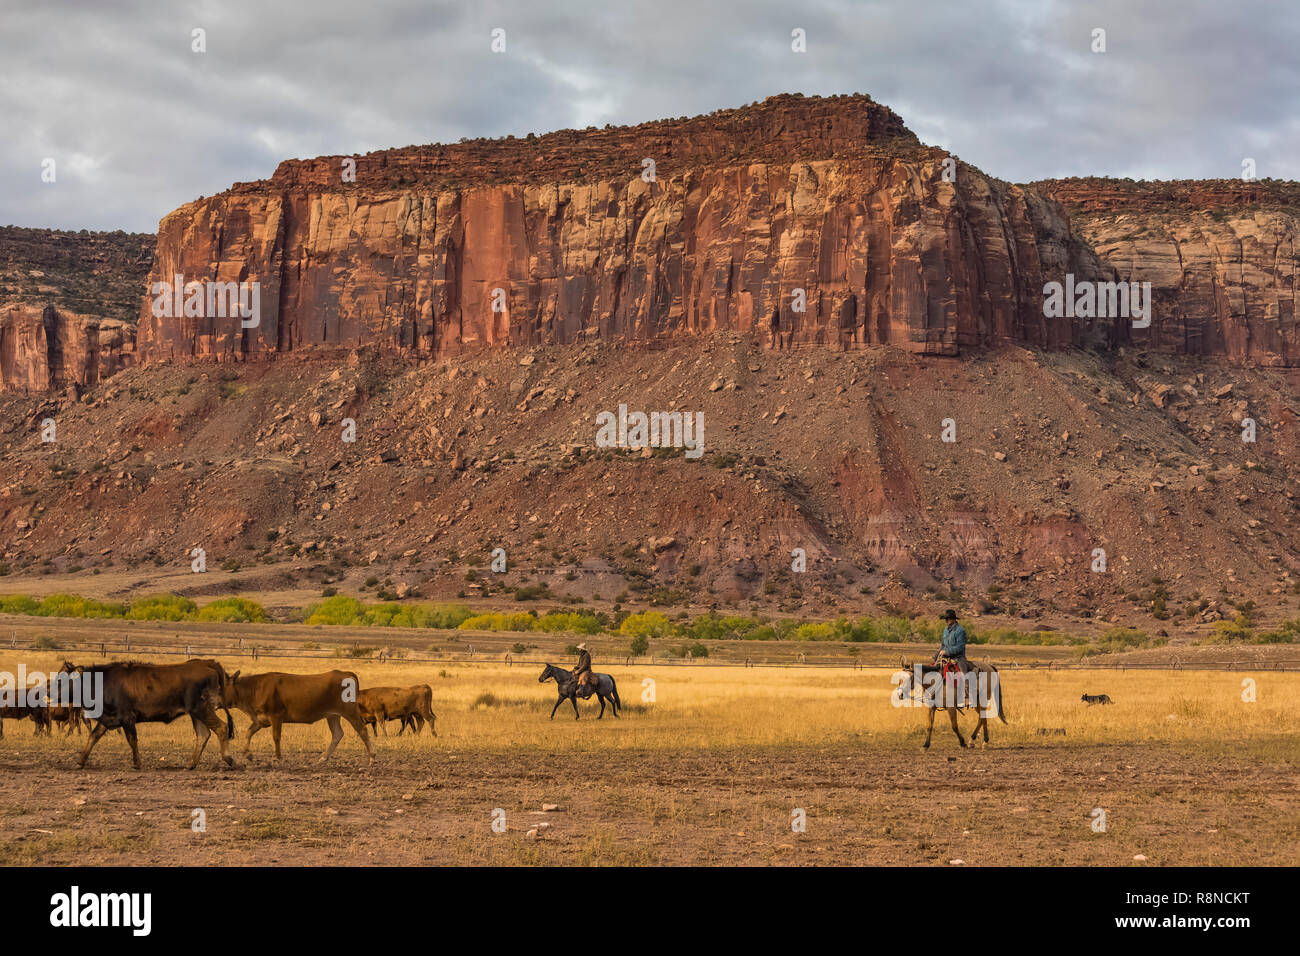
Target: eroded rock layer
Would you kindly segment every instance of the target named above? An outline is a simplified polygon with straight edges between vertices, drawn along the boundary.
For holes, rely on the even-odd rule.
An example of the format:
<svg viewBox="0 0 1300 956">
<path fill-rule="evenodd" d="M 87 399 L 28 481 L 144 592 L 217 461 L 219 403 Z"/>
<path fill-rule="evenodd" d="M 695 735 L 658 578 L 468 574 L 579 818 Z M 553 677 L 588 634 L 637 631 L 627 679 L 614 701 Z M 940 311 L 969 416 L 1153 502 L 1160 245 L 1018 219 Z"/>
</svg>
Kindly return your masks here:
<svg viewBox="0 0 1300 956">
<path fill-rule="evenodd" d="M 1171 353 L 1222 356 L 1241 365 L 1300 367 L 1300 326 L 1297 322 L 1297 239 L 1300 235 L 1300 183 L 1221 181 L 1134 182 L 1122 180 L 1072 179 L 1033 184 L 1067 205 L 1074 229 L 1122 279 L 1152 283 L 1153 303 L 1150 329 L 1130 329 L 1133 342 Z"/>
</svg>

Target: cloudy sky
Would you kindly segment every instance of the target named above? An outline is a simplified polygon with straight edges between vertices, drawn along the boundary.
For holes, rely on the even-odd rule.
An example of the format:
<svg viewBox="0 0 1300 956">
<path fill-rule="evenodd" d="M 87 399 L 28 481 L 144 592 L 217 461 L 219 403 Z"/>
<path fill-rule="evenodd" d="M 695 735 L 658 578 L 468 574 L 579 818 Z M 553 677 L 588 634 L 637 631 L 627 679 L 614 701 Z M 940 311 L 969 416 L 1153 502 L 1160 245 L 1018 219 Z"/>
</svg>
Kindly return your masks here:
<svg viewBox="0 0 1300 956">
<path fill-rule="evenodd" d="M 161 216 L 186 201 L 271 174 L 281 159 L 593 125 L 633 123 L 742 105 L 782 91 L 816 94 L 863 92 L 892 107 L 925 142 L 944 147 L 995 176 L 1015 181 L 1086 174 L 1160 178 L 1236 177 L 1246 156 L 1255 159 L 1259 177 L 1300 178 L 1300 6 L 1289 2 L 1194 0 L 901 0 L 753 0 L 461 0 L 113 0 L 8 2 L 0 35 L 0 225 L 154 231 Z M 807 53 L 791 52 L 791 30 L 806 31 Z M 506 52 L 491 52 L 492 29 L 505 29 Z M 206 53 L 192 51 L 194 29 L 206 32 Z M 43 161 L 54 158 L 55 182 L 42 182 Z M 1106 53 L 1091 51 L 1097 28 L 1105 30 Z"/>
</svg>

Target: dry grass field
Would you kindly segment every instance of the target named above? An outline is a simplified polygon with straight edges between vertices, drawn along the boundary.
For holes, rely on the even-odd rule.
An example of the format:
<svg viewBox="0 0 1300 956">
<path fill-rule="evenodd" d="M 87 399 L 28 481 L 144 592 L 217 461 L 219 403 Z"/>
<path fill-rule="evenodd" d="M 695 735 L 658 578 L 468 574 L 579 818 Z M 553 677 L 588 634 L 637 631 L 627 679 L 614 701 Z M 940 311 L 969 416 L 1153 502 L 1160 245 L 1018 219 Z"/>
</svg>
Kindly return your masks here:
<svg viewBox="0 0 1300 956">
<path fill-rule="evenodd" d="M 1121 864 L 1300 864 L 1300 746 L 1294 702 L 1300 694 L 1300 673 L 1006 669 L 1002 678 L 1009 724 L 992 723 L 990 745 L 961 750 L 941 713 L 929 752 L 921 751 L 925 712 L 891 704 L 891 669 L 684 666 L 604 667 L 618 682 L 625 715 L 597 721 L 594 698 L 576 722 L 567 703 L 549 720 L 555 685 L 538 685 L 540 665 L 229 661 L 228 671 L 354 669 L 363 685 L 429 683 L 439 735 L 379 737 L 373 769 L 350 728 L 330 764 L 316 762 L 329 737 L 324 724 L 285 727 L 285 760 L 273 766 L 269 731 L 254 737 L 253 761 L 222 768 L 212 741 L 197 771 L 184 770 L 193 737 L 188 720 L 139 728 L 145 770 L 134 771 L 124 738 L 115 731 L 97 746 L 84 772 L 74 766 L 85 737 L 34 737 L 30 722 L 6 720 L 0 755 L 0 862 L 22 863 L 595 864 Z M 0 651 L 0 670 L 49 669 L 69 654 Z M 1109 693 L 1113 706 L 1085 707 L 1082 693 Z M 236 736 L 241 745 L 249 720 L 236 711 Z M 1105 832 L 1094 831 L 1093 810 L 1105 810 Z M 207 817 L 204 833 L 191 827 L 197 809 Z M 1254 680 L 1255 701 L 1242 700 L 1246 679 Z"/>
</svg>

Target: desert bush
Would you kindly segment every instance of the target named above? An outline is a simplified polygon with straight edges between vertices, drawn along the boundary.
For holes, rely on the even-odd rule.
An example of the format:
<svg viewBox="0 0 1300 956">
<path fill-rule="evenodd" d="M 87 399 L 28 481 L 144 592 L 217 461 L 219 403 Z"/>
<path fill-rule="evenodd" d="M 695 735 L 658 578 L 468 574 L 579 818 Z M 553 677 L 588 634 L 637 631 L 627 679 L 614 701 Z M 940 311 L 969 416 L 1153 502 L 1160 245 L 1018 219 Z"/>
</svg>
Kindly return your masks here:
<svg viewBox="0 0 1300 956">
<path fill-rule="evenodd" d="M 130 620 L 152 620 L 179 621 L 191 619 L 198 608 L 193 600 L 170 594 L 159 594 L 145 597 L 132 602 L 125 616 Z"/>
<path fill-rule="evenodd" d="M 673 627 L 666 615 L 655 611 L 650 611 L 630 615 L 624 619 L 619 629 L 621 634 L 628 637 L 643 636 L 647 638 L 662 637 L 672 633 Z"/>
<path fill-rule="evenodd" d="M 54 594 L 45 598 L 31 613 L 40 616 L 80 618 L 120 618 L 126 616 L 126 606 L 118 602 L 101 602 L 66 594 Z"/>
<path fill-rule="evenodd" d="M 248 623 L 262 623 L 268 621 L 269 617 L 259 603 L 245 598 L 231 597 L 213 601 L 198 610 L 196 618 L 201 621 Z"/>
</svg>

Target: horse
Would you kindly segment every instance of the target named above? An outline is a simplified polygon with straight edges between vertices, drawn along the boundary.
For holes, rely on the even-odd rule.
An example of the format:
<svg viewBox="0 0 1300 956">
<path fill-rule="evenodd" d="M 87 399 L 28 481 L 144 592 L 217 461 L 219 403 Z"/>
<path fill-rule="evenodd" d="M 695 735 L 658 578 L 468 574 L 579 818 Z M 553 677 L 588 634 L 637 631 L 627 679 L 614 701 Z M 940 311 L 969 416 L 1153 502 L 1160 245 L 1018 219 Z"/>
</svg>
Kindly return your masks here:
<svg viewBox="0 0 1300 956">
<path fill-rule="evenodd" d="M 956 688 L 944 681 L 941 665 L 929 663 L 912 664 L 904 657 L 901 662 L 904 675 L 897 692 L 900 699 L 911 699 L 916 680 L 914 667 L 920 670 L 922 685 L 922 702 L 928 709 L 928 724 L 923 750 L 930 747 L 936 711 L 941 707 L 948 712 L 953 730 L 963 748 L 968 746 L 957 723 L 957 710 L 969 705 L 974 707 L 979 719 L 970 739 L 972 746 L 982 728 L 985 745 L 989 739 L 987 720 L 990 708 L 995 708 L 997 716 L 1003 723 L 1007 723 L 998 672 L 995 665 L 970 663 L 970 671 L 961 676 L 961 682 Z M 974 696 L 958 693 L 962 690 L 968 690 L 974 685 Z M 926 675 L 936 675 L 927 680 Z"/>
<path fill-rule="evenodd" d="M 580 718 L 575 698 L 579 695 L 576 680 L 570 670 L 547 663 L 541 675 L 538 679 L 539 684 L 554 678 L 557 684 L 558 696 L 550 716 L 552 720 L 556 710 L 562 701 L 567 698 L 572 703 L 576 719 Z M 600 701 L 600 712 L 597 719 L 602 719 L 607 700 L 616 718 L 620 716 L 621 703 L 614 679 L 609 674 L 593 673 L 596 682 L 594 690 Z M 589 698 L 594 691 L 589 685 L 581 695 L 584 700 Z"/>
</svg>

